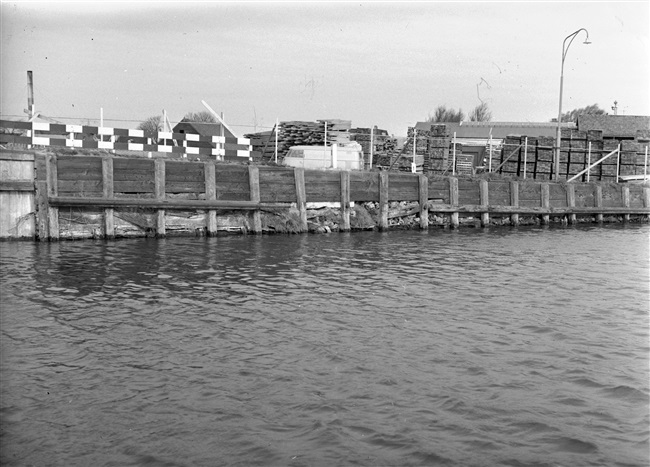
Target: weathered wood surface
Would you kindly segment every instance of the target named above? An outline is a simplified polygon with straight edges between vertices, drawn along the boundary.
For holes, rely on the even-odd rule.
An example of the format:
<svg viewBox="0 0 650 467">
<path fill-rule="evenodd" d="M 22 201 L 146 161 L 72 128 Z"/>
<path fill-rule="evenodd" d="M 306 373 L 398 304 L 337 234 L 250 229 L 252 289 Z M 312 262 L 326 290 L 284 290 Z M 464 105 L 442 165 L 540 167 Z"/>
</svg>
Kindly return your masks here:
<svg viewBox="0 0 650 467">
<path fill-rule="evenodd" d="M 364 201 L 371 202 L 375 202 L 379 201 L 379 177 L 377 172 L 360 172 L 354 171 L 350 173 L 350 197 L 352 201 L 362 202 Z"/>
<path fill-rule="evenodd" d="M 1 152 L 0 157 L 0 238 L 34 238 L 36 234 L 35 209 L 34 156 L 29 154 Z"/>
<path fill-rule="evenodd" d="M 260 189 L 260 193 L 261 201 L 266 202 L 286 202 L 293 203 L 297 202 L 296 189 L 296 184 L 293 169 L 266 167 L 261 166 L 259 171 Z"/>
<path fill-rule="evenodd" d="M 341 191 L 341 176 L 339 171 L 319 171 L 305 170 L 305 182 L 306 198 L 308 202 L 331 202 L 339 198 Z"/>
</svg>

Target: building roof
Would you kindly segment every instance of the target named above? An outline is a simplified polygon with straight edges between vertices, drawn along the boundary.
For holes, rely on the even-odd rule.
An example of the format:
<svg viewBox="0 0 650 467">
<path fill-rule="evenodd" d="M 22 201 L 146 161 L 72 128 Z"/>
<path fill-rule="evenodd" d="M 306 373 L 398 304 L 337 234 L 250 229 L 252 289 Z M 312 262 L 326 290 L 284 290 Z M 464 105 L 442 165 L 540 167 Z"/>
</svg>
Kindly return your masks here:
<svg viewBox="0 0 650 467">
<path fill-rule="evenodd" d="M 579 131 L 598 130 L 603 130 L 603 137 L 635 137 L 638 130 L 650 130 L 650 116 L 607 115 L 582 114 L 577 117 L 578 127 Z"/>
<path fill-rule="evenodd" d="M 518 135 L 535 137 L 542 136 L 555 136 L 557 129 L 557 123 L 553 122 L 445 122 L 448 133 L 451 137 L 455 132 L 457 138 L 470 138 L 489 139 L 490 135 L 494 139 L 503 139 L 509 135 Z M 429 130 L 433 123 L 429 122 L 418 122 L 415 127 L 418 130 Z M 576 128 L 574 122 L 563 122 L 561 127 L 570 128 Z"/>
<path fill-rule="evenodd" d="M 187 122 L 179 122 L 173 129 L 173 133 L 185 133 L 198 134 L 202 136 L 220 136 L 221 134 L 222 125 L 219 123 L 188 122 Z M 223 135 L 226 137 L 235 137 L 229 129 L 225 126 L 223 126 Z"/>
</svg>

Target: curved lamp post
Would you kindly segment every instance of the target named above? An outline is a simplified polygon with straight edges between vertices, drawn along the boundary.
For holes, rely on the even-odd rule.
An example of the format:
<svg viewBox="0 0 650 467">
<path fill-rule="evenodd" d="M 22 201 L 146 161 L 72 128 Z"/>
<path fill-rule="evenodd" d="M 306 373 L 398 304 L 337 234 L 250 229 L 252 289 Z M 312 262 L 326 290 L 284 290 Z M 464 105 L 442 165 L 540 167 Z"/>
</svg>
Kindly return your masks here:
<svg viewBox="0 0 650 467">
<path fill-rule="evenodd" d="M 556 146 L 554 165 L 554 176 L 557 181 L 559 178 L 559 168 L 561 145 L 561 130 L 562 108 L 563 84 L 563 71 L 565 59 L 569 48 L 576 36 L 583 31 L 586 33 L 586 38 L 583 44 L 590 44 L 588 31 L 584 27 L 567 36 L 564 40 L 563 45 L 560 82 L 559 103 L 559 107 L 557 123 Z M 567 45 L 567 40 L 569 41 Z"/>
</svg>

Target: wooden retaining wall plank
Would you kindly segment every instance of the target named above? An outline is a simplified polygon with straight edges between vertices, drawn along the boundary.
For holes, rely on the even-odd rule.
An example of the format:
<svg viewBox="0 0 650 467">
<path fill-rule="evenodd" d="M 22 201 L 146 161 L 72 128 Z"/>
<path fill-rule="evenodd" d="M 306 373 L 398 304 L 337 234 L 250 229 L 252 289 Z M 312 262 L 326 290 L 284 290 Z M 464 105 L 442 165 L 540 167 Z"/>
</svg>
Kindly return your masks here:
<svg viewBox="0 0 650 467">
<path fill-rule="evenodd" d="M 36 231 L 39 241 L 47 241 L 49 232 L 48 201 L 47 173 L 46 164 L 46 155 L 40 154 L 35 156 L 35 168 L 36 204 Z"/>
<path fill-rule="evenodd" d="M 541 187 L 539 183 L 519 183 L 519 206 L 541 207 Z"/>
<path fill-rule="evenodd" d="M 389 201 L 419 201 L 419 179 L 417 174 L 405 173 L 407 174 L 393 173 L 389 173 L 389 188 L 388 197 Z"/>
<path fill-rule="evenodd" d="M 323 171 L 305 170 L 305 185 L 307 200 L 309 202 L 332 202 L 340 197 L 340 190 L 341 176 L 339 171 Z"/>
<path fill-rule="evenodd" d="M 571 209 L 575 207 L 575 185 L 571 183 L 567 185 L 566 196 L 567 194 L 567 207 Z M 568 224 L 575 224 L 577 221 L 576 215 L 573 213 L 568 215 Z"/>
<path fill-rule="evenodd" d="M 625 185 L 624 185 L 620 187 L 621 189 L 621 195 L 623 203 L 625 207 L 629 208 L 630 204 L 630 191 L 629 186 Z M 623 221 L 625 222 L 629 222 L 630 220 L 630 215 L 626 213 L 623 217 Z"/>
<path fill-rule="evenodd" d="M 588 184 L 583 184 L 575 185 L 575 207 L 591 207 L 595 206 L 594 187 L 593 182 Z"/>
<path fill-rule="evenodd" d="M 458 180 L 458 184 L 459 204 L 480 204 L 480 196 L 479 183 L 475 181 Z"/>
<path fill-rule="evenodd" d="M 550 187 L 549 183 L 542 183 L 540 186 L 540 197 L 541 207 L 546 209 L 550 208 Z M 550 216 L 547 214 L 543 214 L 541 217 L 541 221 L 542 225 L 548 225 L 550 221 Z"/>
<path fill-rule="evenodd" d="M 35 189 L 34 181 L 25 179 L 26 180 L 0 180 L 0 191 L 19 192 L 33 192 Z"/>
<path fill-rule="evenodd" d="M 602 187 L 599 183 L 595 187 L 595 191 L 594 195 L 595 201 L 595 207 L 600 208 L 603 206 L 603 198 Z M 601 223 L 603 222 L 603 214 L 601 213 L 597 213 L 596 216 L 596 222 Z"/>
<path fill-rule="evenodd" d="M 376 171 L 368 172 L 353 171 L 350 175 L 350 195 L 351 201 L 358 202 L 379 202 L 379 178 Z"/>
<path fill-rule="evenodd" d="M 506 181 L 494 181 L 490 180 L 489 183 L 489 200 L 492 205 L 509 205 L 511 200 L 510 189 L 510 183 Z"/>
<path fill-rule="evenodd" d="M 558 207 L 567 207 L 567 192 L 566 185 L 557 183 L 549 183 L 549 201 L 551 206 Z"/>
<path fill-rule="evenodd" d="M 630 207 L 633 208 L 644 207 L 644 195 L 643 186 L 634 184 L 629 184 L 630 202 Z"/>
<path fill-rule="evenodd" d="M 260 166 L 259 171 L 261 202 L 286 202 L 293 203 L 297 202 L 296 193 L 296 189 L 295 172 L 290 169 L 288 170 L 283 168 L 265 167 Z"/>
<path fill-rule="evenodd" d="M 435 180 L 429 179 L 428 186 L 428 193 L 429 199 L 435 199 L 439 200 L 444 203 L 450 204 L 450 200 L 449 179 L 439 180 Z"/>
</svg>

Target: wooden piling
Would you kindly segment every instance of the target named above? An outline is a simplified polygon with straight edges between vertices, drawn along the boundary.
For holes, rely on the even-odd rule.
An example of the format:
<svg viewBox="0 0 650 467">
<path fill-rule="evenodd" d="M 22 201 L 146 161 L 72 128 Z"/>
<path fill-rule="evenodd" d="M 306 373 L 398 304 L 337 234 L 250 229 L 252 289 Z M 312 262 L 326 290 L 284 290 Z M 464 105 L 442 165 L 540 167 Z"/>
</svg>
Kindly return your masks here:
<svg viewBox="0 0 650 467">
<path fill-rule="evenodd" d="M 157 200 L 164 200 L 165 196 L 165 159 L 154 159 L 155 185 L 155 196 Z M 166 234 L 165 213 L 165 209 L 158 209 L 156 213 L 156 237 L 164 237 Z"/>
<path fill-rule="evenodd" d="M 418 178 L 419 186 L 419 205 L 420 211 L 419 215 L 420 217 L 420 229 L 424 230 L 428 230 L 429 222 L 428 193 L 428 178 L 424 175 L 420 174 Z"/>
<path fill-rule="evenodd" d="M 548 209 L 550 206 L 550 188 L 548 183 L 542 183 L 540 189 L 541 187 L 541 207 Z M 550 214 L 541 214 L 541 225 L 548 225 L 550 222 Z"/>
<path fill-rule="evenodd" d="M 214 161 L 204 162 L 205 196 L 207 200 L 212 201 L 216 200 L 216 167 Z M 206 225 L 206 232 L 208 237 L 213 237 L 217 235 L 218 228 L 217 219 L 217 211 L 214 209 L 207 210 Z"/>
<path fill-rule="evenodd" d="M 297 207 L 299 212 L 300 220 L 300 226 L 299 228 L 301 232 L 307 232 L 308 228 L 306 206 L 306 196 L 305 183 L 304 168 L 294 168 L 295 190 L 296 191 Z"/>
<path fill-rule="evenodd" d="M 622 192 L 622 199 L 624 207 L 629 208 L 630 206 L 630 193 L 629 186 L 625 185 L 624 184 L 621 188 Z M 623 215 L 623 222 L 628 223 L 630 220 L 630 215 L 631 214 L 627 213 Z"/>
<path fill-rule="evenodd" d="M 644 207 L 646 208 L 650 208 L 650 187 L 643 187 L 643 197 Z M 649 214 L 645 216 L 649 221 L 650 219 L 650 214 Z"/>
<path fill-rule="evenodd" d="M 600 185 L 596 185 L 595 190 L 594 199 L 595 197 L 595 207 L 600 208 L 602 208 L 602 186 Z M 602 223 L 603 221 L 603 216 L 602 212 L 595 214 L 595 219 L 597 223 Z"/>
<path fill-rule="evenodd" d="M 488 180 L 479 180 L 479 201 L 480 205 L 485 207 L 487 210 L 489 203 L 489 195 Z M 481 226 L 484 227 L 489 226 L 490 221 L 490 217 L 488 212 L 481 212 Z"/>
<path fill-rule="evenodd" d="M 383 231 L 388 229 L 388 189 L 389 183 L 388 176 L 388 172 L 381 171 L 383 172 L 379 172 L 379 209 L 380 213 L 379 218 L 379 230 Z"/>
<path fill-rule="evenodd" d="M 113 160 L 112 156 L 102 157 L 102 181 L 103 197 L 109 199 L 114 199 L 114 181 Z M 109 239 L 115 239 L 114 208 L 104 208 L 103 211 L 104 222 L 103 229 L 104 238 Z"/>
<path fill-rule="evenodd" d="M 340 208 L 341 222 L 339 230 L 345 232 L 350 231 L 350 175 L 350 171 L 341 171 L 340 176 Z"/>
<path fill-rule="evenodd" d="M 458 179 L 455 177 L 449 177 L 449 203 L 453 206 L 458 206 Z M 453 229 L 457 228 L 460 224 L 459 216 L 458 212 L 452 212 L 449 216 L 449 224 Z"/>
<path fill-rule="evenodd" d="M 567 204 L 568 208 L 575 208 L 575 187 L 572 183 L 568 183 L 566 188 Z M 572 213 L 567 216 L 567 222 L 570 224 L 574 224 L 577 222 L 576 213 Z"/>
<path fill-rule="evenodd" d="M 519 183 L 516 181 L 510 181 L 510 205 L 514 207 L 519 207 Z M 512 213 L 510 216 L 511 223 L 514 227 L 519 225 L 519 213 Z"/>
<path fill-rule="evenodd" d="M 58 196 L 57 160 L 55 155 L 48 155 L 46 167 L 47 173 L 47 194 L 48 198 Z M 51 241 L 59 241 L 59 211 L 58 207 L 49 206 L 48 202 L 48 222 L 49 226 L 48 233 L 48 239 Z"/>
<path fill-rule="evenodd" d="M 250 193 L 250 201 L 259 203 L 261 198 L 259 180 L 259 168 L 256 166 L 249 166 L 248 169 Z M 252 232 L 255 234 L 262 234 L 261 212 L 258 208 L 251 213 L 252 221 Z"/>
<path fill-rule="evenodd" d="M 45 155 L 35 155 L 35 191 L 36 219 L 36 231 L 39 241 L 47 241 L 49 233 L 48 204 L 47 169 L 47 159 Z"/>
</svg>

